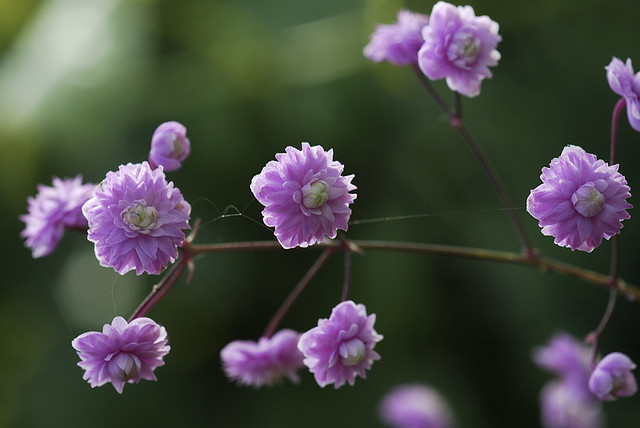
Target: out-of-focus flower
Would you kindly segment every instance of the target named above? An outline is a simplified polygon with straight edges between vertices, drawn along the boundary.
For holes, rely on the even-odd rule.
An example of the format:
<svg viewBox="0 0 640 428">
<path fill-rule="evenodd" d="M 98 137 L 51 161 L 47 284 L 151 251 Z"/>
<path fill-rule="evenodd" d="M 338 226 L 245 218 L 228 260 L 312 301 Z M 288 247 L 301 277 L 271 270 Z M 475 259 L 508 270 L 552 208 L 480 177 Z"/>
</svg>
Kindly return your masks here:
<svg viewBox="0 0 640 428">
<path fill-rule="evenodd" d="M 629 122 L 633 129 L 640 132 L 640 72 L 635 74 L 632 66 L 631 59 L 627 59 L 626 64 L 614 56 L 609 65 L 605 67 L 607 74 L 607 79 L 610 86 L 613 91 L 624 98 L 626 102 L 626 109 Z"/>
<path fill-rule="evenodd" d="M 283 248 L 306 247 L 320 241 L 325 237 L 335 238 L 338 229 L 347 230 L 351 210 L 349 206 L 357 196 L 348 192 L 357 188 L 350 183 L 355 175 L 341 176 L 344 166 L 333 159 L 333 150 L 326 151 L 320 146 L 311 146 L 307 143 L 302 143 L 302 151 L 289 146 L 285 149 L 285 153 L 276 154 L 276 161 L 269 161 L 260 174 L 253 177 L 250 188 L 257 200 L 265 207 L 262 212 L 264 224 L 275 228 L 275 235 Z"/>
<path fill-rule="evenodd" d="M 19 217 L 27 225 L 21 233 L 21 237 L 26 238 L 25 246 L 31 249 L 33 258 L 45 257 L 54 250 L 62 237 L 66 228 L 87 228 L 87 222 L 81 211 L 82 206 L 92 195 L 95 185 L 90 183 L 82 184 L 82 177 L 78 176 L 72 179 L 61 179 L 54 177 L 52 181 L 52 186 L 38 185 L 38 194 L 34 197 L 28 197 L 28 213 Z"/>
<path fill-rule="evenodd" d="M 633 395 L 637 392 L 637 385 L 636 380 L 631 372 L 636 366 L 628 356 L 622 353 L 616 352 L 607 355 L 597 364 L 589 380 L 589 389 L 599 398 L 604 401 L 611 401 L 615 400 L 619 397 L 625 397 Z"/>
<path fill-rule="evenodd" d="M 555 237 L 554 242 L 558 245 L 588 252 L 601 244 L 603 238 L 608 239 L 619 232 L 622 227 L 622 220 L 631 218 L 626 210 L 633 207 L 626 200 L 630 195 L 630 189 L 624 176 L 619 173 L 617 164 L 611 166 L 577 146 L 566 146 L 559 157 L 552 160 L 549 167 L 543 168 L 541 178 L 543 183 L 531 191 L 527 201 L 527 211 L 537 219 L 544 235 Z"/>
<path fill-rule="evenodd" d="M 258 387 L 265 385 L 269 386 L 280 381 L 284 375 L 293 382 L 298 382 L 299 378 L 296 372 L 300 368 L 304 366 L 302 353 L 298 350 L 297 346 L 300 334 L 292 330 L 286 329 L 279 331 L 270 338 L 264 337 L 260 338 L 258 342 L 250 341 L 234 341 L 225 346 L 220 353 L 225 372 L 229 378 L 235 380 L 240 384 Z"/>
<path fill-rule="evenodd" d="M 190 142 L 186 135 L 186 128 L 178 122 L 170 121 L 162 124 L 156 129 L 152 137 L 151 148 L 149 155 L 149 163 L 152 169 L 154 169 L 161 165 L 165 171 L 174 171 L 179 169 L 184 161 L 190 153 Z"/>
<path fill-rule="evenodd" d="M 453 426 L 453 418 L 449 407 L 444 399 L 436 390 L 427 386 L 418 384 L 412 384 L 396 387 L 384 397 L 379 409 L 379 413 L 382 420 L 394 428 L 448 428 Z"/>
<path fill-rule="evenodd" d="M 425 41 L 418 54 L 418 63 L 420 68 L 429 79 L 434 80 L 445 78 L 450 89 L 472 98 L 480 93 L 480 87 L 483 80 L 492 76 L 489 67 L 497 65 L 501 54 L 496 50 L 497 44 L 501 41 L 501 37 L 498 33 L 499 25 L 487 16 L 476 17 L 473 8 L 469 6 L 461 6 L 457 7 L 441 1 L 435 4 L 429 17 L 429 24 L 423 28 L 423 37 Z"/>
<path fill-rule="evenodd" d="M 377 25 L 375 30 L 371 36 L 370 41 L 364 49 L 364 55 L 372 61 L 377 62 L 388 61 L 396 65 L 404 65 L 418 62 L 418 52 L 424 42 L 422 35 L 422 30 L 424 26 L 428 24 L 428 16 L 416 13 L 406 10 L 402 10 L 398 12 L 396 23 L 389 25 Z"/>
<path fill-rule="evenodd" d="M 77 352 L 81 360 L 78 365 L 86 371 L 83 377 L 93 387 L 101 386 L 110 381 L 118 393 L 122 393 L 125 383 L 139 383 L 140 379 L 157 380 L 154 371 L 157 367 L 164 365 L 163 357 L 170 351 L 165 328 L 148 318 L 138 318 L 128 323 L 123 317 L 115 317 L 111 324 L 105 324 L 102 332 L 85 332 L 72 341 L 72 346 Z"/>
<path fill-rule="evenodd" d="M 332 383 L 336 389 L 346 382 L 353 386 L 357 375 L 366 378 L 365 371 L 369 369 L 374 361 L 380 359 L 379 354 L 373 350 L 376 343 L 384 338 L 374 330 L 375 314 L 367 316 L 365 306 L 351 301 L 344 301 L 337 305 L 333 310 L 329 319 L 319 319 L 318 326 L 306 332 L 301 336 L 298 347 L 305 357 L 304 363 L 314 375 L 318 384 L 322 387 Z"/>
<path fill-rule="evenodd" d="M 542 425 L 546 428 L 599 428 L 603 426 L 604 419 L 601 404 L 591 396 L 586 395 L 583 390 L 576 389 L 575 385 L 562 380 L 548 382 L 542 390 L 540 395 L 541 413 L 541 419 Z"/>
<path fill-rule="evenodd" d="M 188 221 L 191 208 L 173 182 L 167 183 L 162 167 L 152 170 L 147 162 L 140 164 L 120 165 L 118 172 L 108 172 L 104 181 L 96 188 L 94 196 L 84 204 L 82 210 L 88 221 L 89 228 L 88 239 L 95 244 L 95 253 L 102 266 L 113 267 L 118 273 L 123 274 L 134 268 L 138 276 L 145 271 L 150 274 L 158 274 L 177 257 L 177 249 L 185 239 L 183 229 L 189 229 Z"/>
<path fill-rule="evenodd" d="M 542 368 L 556 375 L 556 379 L 548 382 L 542 390 L 540 395 L 541 417 L 542 425 L 546 428 L 598 428 L 602 426 L 603 418 L 600 401 L 589 391 L 588 382 L 591 371 L 591 366 L 589 349 L 576 339 L 565 333 L 555 334 L 546 346 L 536 348 L 533 353 L 533 361 Z"/>
</svg>

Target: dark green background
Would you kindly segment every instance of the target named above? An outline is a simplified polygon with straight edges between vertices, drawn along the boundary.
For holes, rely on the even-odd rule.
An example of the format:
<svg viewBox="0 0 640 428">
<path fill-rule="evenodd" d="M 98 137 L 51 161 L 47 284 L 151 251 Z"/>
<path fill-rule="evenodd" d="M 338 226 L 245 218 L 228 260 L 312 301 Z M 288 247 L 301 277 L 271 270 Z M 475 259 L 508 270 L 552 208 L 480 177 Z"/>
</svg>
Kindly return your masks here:
<svg viewBox="0 0 640 428">
<path fill-rule="evenodd" d="M 2 201 L 3 276 L 0 301 L 0 425 L 20 427 L 114 426 L 327 427 L 381 426 L 375 411 L 382 396 L 397 383 L 425 382 L 439 389 L 452 405 L 459 427 L 538 427 L 537 395 L 549 377 L 530 361 L 530 351 L 560 329 L 581 337 L 596 327 L 606 304 L 607 291 L 596 286 L 523 267 L 419 255 L 373 252 L 353 257 L 352 298 L 377 314 L 376 329 L 386 337 L 376 348 L 383 358 L 353 387 L 319 389 L 309 373 L 301 372 L 302 383 L 256 390 L 229 383 L 220 370 L 219 350 L 234 339 L 257 339 L 277 307 L 319 254 L 317 249 L 211 255 L 197 261 L 193 283 L 181 282 L 149 315 L 168 329 L 172 349 L 155 381 L 126 386 L 121 396 L 109 385 L 93 389 L 84 381 L 70 340 L 86 330 L 99 330 L 116 315 L 128 316 L 158 278 L 118 274 L 97 264 L 91 244 L 80 234 L 67 233 L 54 255 L 34 261 L 18 236 L 24 225 L 17 220 L 38 183 L 50 183 L 52 176 L 69 177 L 79 174 L 96 183 L 122 163 L 145 160 L 154 128 L 165 120 L 178 120 L 187 126 L 193 152 L 181 171 L 169 174 L 204 224 L 196 242 L 203 243 L 274 239 L 272 233 L 261 225 L 260 208 L 249 191 L 250 180 L 277 153 L 305 141 L 332 149 L 358 187 L 352 220 L 423 214 L 423 218 L 352 225 L 349 238 L 401 240 L 472 246 L 518 251 L 518 244 L 494 191 L 467 147 L 449 126 L 408 69 L 368 62 L 361 54 L 376 23 L 391 23 L 401 7 L 429 14 L 433 2 L 342 0 L 312 1 L 0 0 L 0 194 Z M 464 117 L 503 178 L 534 245 L 545 255 L 606 273 L 609 266 L 609 241 L 589 255 L 556 247 L 523 208 L 530 189 L 538 185 L 540 170 L 569 143 L 607 159 L 611 111 L 617 99 L 607 85 L 604 68 L 614 56 L 634 59 L 640 67 L 640 6 L 635 0 L 531 1 L 472 1 L 477 14 L 487 14 L 500 24 L 502 59 L 477 98 L 464 100 Z M 288 316 L 283 325 L 303 332 L 329 313 L 340 297 L 342 277 L 341 257 L 333 257 Z M 640 304 L 621 300 L 601 343 L 603 352 L 621 351 L 640 362 Z M 633 192 L 640 184 L 640 137 L 622 118 L 618 160 Z M 635 217 L 624 222 L 621 276 L 639 284 L 638 255 L 640 228 Z M 635 427 L 640 420 L 639 397 L 604 405 L 610 427 Z M 444 81 L 434 86 L 451 100 Z M 223 212 L 244 214 L 221 219 Z"/>
</svg>

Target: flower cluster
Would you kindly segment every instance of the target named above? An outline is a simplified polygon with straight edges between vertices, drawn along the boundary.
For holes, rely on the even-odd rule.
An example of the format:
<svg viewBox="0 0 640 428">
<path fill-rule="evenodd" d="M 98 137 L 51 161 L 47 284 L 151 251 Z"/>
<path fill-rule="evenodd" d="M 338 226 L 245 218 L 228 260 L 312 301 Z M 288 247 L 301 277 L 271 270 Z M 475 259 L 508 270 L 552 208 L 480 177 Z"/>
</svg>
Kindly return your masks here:
<svg viewBox="0 0 640 428">
<path fill-rule="evenodd" d="M 371 60 L 378 62 L 385 60 L 397 65 L 417 64 L 422 72 L 431 80 L 445 79 L 450 89 L 468 97 L 473 97 L 479 94 L 482 81 L 493 76 L 488 67 L 497 65 L 501 56 L 496 48 L 502 37 L 498 33 L 499 25 L 487 16 L 476 16 L 472 6 L 457 7 L 445 2 L 441 1 L 434 5 L 431 14 L 427 16 L 406 11 L 399 12 L 397 23 L 390 25 L 379 25 L 371 36 L 371 40 L 364 50 L 364 55 Z"/>
<path fill-rule="evenodd" d="M 608 83 L 613 91 L 625 99 L 628 119 L 630 124 L 635 131 L 640 131 L 640 72 L 635 75 L 630 58 L 624 63 L 619 59 L 614 57 L 608 66 L 606 67 Z"/>
<path fill-rule="evenodd" d="M 269 386 L 281 380 L 284 375 L 293 382 L 298 382 L 297 370 L 303 366 L 303 356 L 297 347 L 300 334 L 292 330 L 285 329 L 279 331 L 270 338 L 262 337 L 257 343 L 253 341 L 234 341 L 225 346 L 220 353 L 226 375 L 241 384 L 259 387 L 264 385 Z"/>
<path fill-rule="evenodd" d="M 396 387 L 384 397 L 379 409 L 379 413 L 382 420 L 394 428 L 448 428 L 453 426 L 453 418 L 451 410 L 442 396 L 434 388 L 419 384 L 411 384 Z"/>
<path fill-rule="evenodd" d="M 592 154 L 588 154 L 579 146 L 566 146 L 560 156 L 552 160 L 549 167 L 543 168 L 541 178 L 543 183 L 531 191 L 527 201 L 527 211 L 537 219 L 544 235 L 556 237 L 554 242 L 558 245 L 588 252 L 600 245 L 603 238 L 608 239 L 619 232 L 622 227 L 622 220 L 631 218 L 626 210 L 633 207 L 626 200 L 630 195 L 630 189 L 623 175 L 618 172 L 618 165 L 609 165 Z"/>
<path fill-rule="evenodd" d="M 183 230 L 189 228 L 188 221 L 191 207 L 183 198 L 181 193 L 171 182 L 167 183 L 162 167 L 152 170 L 147 161 L 140 164 L 120 165 L 118 172 L 109 172 L 95 191 L 94 196 L 85 203 L 82 210 L 89 224 L 88 239 L 95 244 L 95 253 L 101 265 L 112 267 L 121 275 L 134 269 L 139 276 L 143 272 L 158 274 L 177 257 L 177 248 L 182 245 L 185 238 Z"/>
<path fill-rule="evenodd" d="M 81 360 L 77 365 L 85 370 L 84 378 L 94 387 L 101 386 L 110 381 L 118 393 L 122 393 L 125 383 L 138 383 L 142 379 L 157 381 L 154 371 L 157 367 L 164 365 L 163 359 L 170 349 L 165 328 L 159 325 L 149 318 L 138 318 L 128 323 L 123 317 L 115 317 L 111 324 L 105 324 L 102 332 L 91 332 L 83 333 L 72 341 L 72 346 L 77 352 Z"/>
<path fill-rule="evenodd" d="M 559 333 L 554 336 L 547 346 L 538 348 L 534 351 L 533 359 L 540 367 L 556 375 L 556 379 L 547 383 L 540 393 L 541 413 L 541 420 L 544 427 L 549 428 L 597 428 L 602 426 L 603 417 L 600 402 L 591 392 L 588 385 L 591 372 L 591 366 L 589 352 L 578 340 L 565 333 Z"/>
<path fill-rule="evenodd" d="M 346 382 L 353 386 L 357 375 L 366 378 L 365 371 L 369 369 L 374 361 L 380 359 L 379 354 L 373 350 L 375 344 L 384 338 L 374 330 L 375 314 L 367 316 L 365 305 L 360 304 L 356 305 L 353 301 L 344 301 L 337 305 L 333 310 L 329 319 L 322 319 L 318 320 L 318 326 L 306 332 L 301 336 L 298 347 L 305 357 L 304 363 L 314 375 L 318 384 L 322 387 L 333 383 L 336 390 Z"/>
<path fill-rule="evenodd" d="M 90 183 L 82 184 L 82 177 L 78 176 L 72 179 L 61 179 L 54 177 L 52 181 L 52 186 L 39 185 L 36 197 L 28 197 L 28 214 L 20 216 L 20 220 L 24 222 L 26 226 L 21 233 L 22 238 L 26 238 L 25 246 L 31 249 L 33 258 L 43 257 L 49 254 L 55 249 L 67 228 L 77 229 L 83 229 L 87 227 L 87 221 L 81 211 L 82 206 L 92 195 L 95 185 Z"/>
<path fill-rule="evenodd" d="M 276 154 L 276 161 L 269 161 L 260 174 L 253 177 L 250 188 L 257 200 L 265 207 L 262 212 L 264 224 L 275 228 L 275 235 L 283 248 L 304 247 L 322 241 L 324 237 L 335 238 L 338 229 L 347 230 L 351 210 L 349 206 L 357 196 L 349 192 L 357 188 L 350 183 L 354 175 L 342 176 L 344 166 L 333 159 L 333 149 L 326 151 L 320 146 L 311 146 L 304 141 L 301 151 L 290 146 L 285 149 L 285 153 Z"/>
<path fill-rule="evenodd" d="M 190 154 L 190 142 L 186 135 L 186 128 L 181 124 L 174 121 L 170 121 L 162 124 L 156 129 L 152 137 L 151 147 L 149 155 L 149 163 L 152 169 L 162 166 L 166 172 L 178 170 L 183 162 Z"/>
<path fill-rule="evenodd" d="M 635 378 L 631 372 L 636 366 L 627 355 L 618 352 L 614 352 L 607 355 L 597 364 L 589 379 L 589 387 L 590 391 L 603 401 L 611 401 L 615 400 L 619 397 L 625 397 L 633 395 L 637 392 L 637 384 Z"/>
</svg>

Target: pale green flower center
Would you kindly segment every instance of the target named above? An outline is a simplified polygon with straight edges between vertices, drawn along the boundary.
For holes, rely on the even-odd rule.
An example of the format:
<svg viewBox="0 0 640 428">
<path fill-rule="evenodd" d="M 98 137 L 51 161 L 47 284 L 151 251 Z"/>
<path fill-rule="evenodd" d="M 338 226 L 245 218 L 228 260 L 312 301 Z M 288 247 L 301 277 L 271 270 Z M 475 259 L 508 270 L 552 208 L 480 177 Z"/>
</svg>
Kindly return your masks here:
<svg viewBox="0 0 640 428">
<path fill-rule="evenodd" d="M 464 46 L 462 51 L 462 55 L 465 57 L 474 57 L 478 52 L 479 48 L 479 44 L 474 40 L 473 36 L 468 36 L 465 41 Z"/>
<path fill-rule="evenodd" d="M 308 208 L 317 208 L 323 205 L 329 198 L 328 192 L 329 188 L 328 184 L 322 180 L 318 180 L 311 184 L 309 188 L 302 191 L 303 195 L 303 204 Z"/>
<path fill-rule="evenodd" d="M 355 338 L 341 344 L 339 348 L 339 352 L 341 359 L 342 364 L 346 366 L 353 366 L 359 364 L 365 358 L 366 352 L 366 348 L 364 343 L 362 340 Z"/>
<path fill-rule="evenodd" d="M 602 211 L 605 199 L 601 192 L 595 187 L 594 183 L 588 182 L 577 189 L 572 195 L 571 200 L 577 212 L 586 217 L 592 217 L 598 214 Z"/>
<path fill-rule="evenodd" d="M 157 217 L 157 211 L 155 207 L 142 205 L 143 204 L 135 204 L 128 208 L 124 213 L 123 217 L 133 230 L 147 230 L 152 229 L 155 225 Z"/>
<path fill-rule="evenodd" d="M 183 145 L 181 144 L 179 139 L 175 138 L 172 143 L 173 147 L 173 148 L 170 154 L 172 158 L 176 159 L 180 158 L 184 151 Z"/>
</svg>

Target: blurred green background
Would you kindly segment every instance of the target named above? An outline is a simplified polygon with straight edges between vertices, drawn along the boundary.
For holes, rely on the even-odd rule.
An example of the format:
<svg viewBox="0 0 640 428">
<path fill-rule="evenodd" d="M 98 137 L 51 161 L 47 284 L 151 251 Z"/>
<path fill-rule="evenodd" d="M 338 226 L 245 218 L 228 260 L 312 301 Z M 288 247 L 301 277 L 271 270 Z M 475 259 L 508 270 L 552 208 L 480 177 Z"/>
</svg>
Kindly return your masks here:
<svg viewBox="0 0 640 428">
<path fill-rule="evenodd" d="M 531 363 L 530 351 L 560 329 L 581 337 L 596 327 L 607 302 L 606 289 L 524 267 L 375 251 L 353 257 L 351 297 L 377 315 L 376 329 L 386 337 L 376 348 L 383 358 L 353 387 L 319 389 L 310 373 L 302 373 L 302 382 L 257 390 L 229 383 L 220 369 L 219 350 L 234 339 L 257 339 L 275 310 L 319 254 L 317 249 L 211 255 L 197 261 L 193 283 L 182 281 L 148 314 L 168 330 L 172 349 L 155 381 L 126 386 L 121 396 L 109 385 L 93 389 L 84 381 L 70 340 L 86 330 L 99 330 L 116 315 L 129 316 L 157 278 L 118 274 L 97 264 L 91 245 L 82 234 L 67 233 L 55 254 L 34 261 L 19 236 L 27 196 L 36 194 L 36 184 L 79 174 L 96 183 L 121 163 L 145 161 L 154 127 L 174 119 L 187 126 L 193 154 L 180 171 L 169 174 L 204 224 L 196 242 L 203 243 L 274 239 L 272 233 L 261 225 L 260 208 L 249 191 L 250 180 L 277 153 L 305 141 L 332 149 L 359 189 L 351 220 L 422 214 L 423 218 L 352 225 L 349 238 L 402 240 L 473 246 L 518 251 L 518 243 L 497 198 L 469 150 L 449 126 L 408 69 L 368 62 L 361 54 L 376 23 L 391 23 L 401 7 L 428 14 L 434 3 L 418 1 L 350 0 L 301 1 L 287 0 L 0 0 L 0 189 L 2 200 L 3 285 L 0 292 L 0 427 L 204 426 L 237 427 L 382 427 L 375 412 L 382 396 L 397 383 L 422 382 L 437 387 L 451 404 L 459 427 L 539 427 L 537 395 L 549 377 Z M 500 24 L 502 60 L 476 99 L 465 99 L 464 114 L 468 124 L 502 176 L 534 245 L 545 255 L 607 273 L 609 265 L 610 242 L 588 255 L 556 247 L 523 208 L 530 189 L 538 185 L 540 170 L 569 143 L 607 159 L 611 111 L 617 99 L 607 86 L 604 68 L 614 55 L 640 64 L 640 6 L 636 0 L 530 1 L 499 0 L 468 3 Z M 304 331 L 314 326 L 339 301 L 342 281 L 341 257 L 334 257 L 302 296 L 282 326 Z M 640 362 L 640 304 L 621 300 L 601 343 L 603 352 L 622 351 Z M 618 159 L 632 190 L 640 185 L 640 136 L 622 119 Z M 623 278 L 640 285 L 640 266 L 637 262 L 640 226 L 635 218 L 627 220 L 621 237 Z M 605 404 L 608 427 L 636 427 L 640 419 L 640 397 Z M 448 99 L 452 99 L 443 81 L 434 86 Z M 244 214 L 221 219 L 223 212 Z"/>
</svg>

